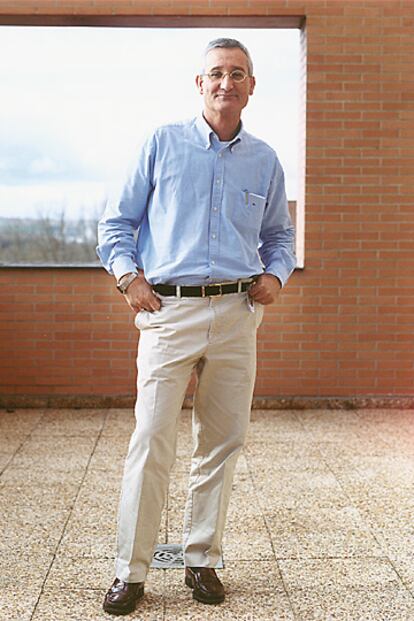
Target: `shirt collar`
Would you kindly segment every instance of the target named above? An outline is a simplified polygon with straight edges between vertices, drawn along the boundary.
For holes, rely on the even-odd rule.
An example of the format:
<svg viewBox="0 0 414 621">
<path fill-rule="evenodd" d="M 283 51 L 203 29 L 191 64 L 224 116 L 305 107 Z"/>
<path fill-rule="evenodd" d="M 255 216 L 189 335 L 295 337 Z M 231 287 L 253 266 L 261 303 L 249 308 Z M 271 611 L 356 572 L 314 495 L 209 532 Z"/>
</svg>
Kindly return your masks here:
<svg viewBox="0 0 414 621">
<path fill-rule="evenodd" d="M 204 144 L 206 149 L 211 148 L 211 138 L 214 133 L 219 141 L 219 139 L 212 128 L 210 126 L 205 119 L 202 113 L 196 117 L 196 124 L 197 128 L 203 139 Z M 240 121 L 240 127 L 239 131 L 235 137 L 229 142 L 229 147 L 231 151 L 235 145 L 241 141 L 244 135 L 245 131 L 243 127 L 242 121 Z"/>
</svg>

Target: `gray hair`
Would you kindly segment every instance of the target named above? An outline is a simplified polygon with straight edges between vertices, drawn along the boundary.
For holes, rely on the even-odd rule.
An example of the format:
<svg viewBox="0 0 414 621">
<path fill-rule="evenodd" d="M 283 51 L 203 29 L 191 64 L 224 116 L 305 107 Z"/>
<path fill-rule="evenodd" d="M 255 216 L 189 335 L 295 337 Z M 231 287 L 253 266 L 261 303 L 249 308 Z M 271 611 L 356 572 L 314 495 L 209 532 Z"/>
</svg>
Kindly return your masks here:
<svg viewBox="0 0 414 621">
<path fill-rule="evenodd" d="M 229 38 L 218 38 L 209 42 L 205 50 L 204 54 L 204 58 L 207 56 L 208 52 L 216 48 L 238 48 L 245 54 L 247 58 L 249 75 L 252 76 L 253 74 L 253 63 L 250 54 L 248 50 L 242 43 L 235 39 Z"/>
</svg>

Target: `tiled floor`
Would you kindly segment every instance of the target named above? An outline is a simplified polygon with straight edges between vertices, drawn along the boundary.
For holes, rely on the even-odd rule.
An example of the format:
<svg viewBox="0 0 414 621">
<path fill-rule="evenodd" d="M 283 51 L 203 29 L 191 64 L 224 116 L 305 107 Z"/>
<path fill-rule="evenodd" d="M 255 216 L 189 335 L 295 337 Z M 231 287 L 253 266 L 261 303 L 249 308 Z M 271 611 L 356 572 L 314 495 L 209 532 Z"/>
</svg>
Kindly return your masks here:
<svg viewBox="0 0 414 621">
<path fill-rule="evenodd" d="M 414 621 L 414 411 L 380 410 L 340 411 L 312 410 L 304 411 L 253 411 L 248 443 L 238 463 L 224 544 L 225 569 L 220 572 L 227 590 L 227 600 L 218 607 L 207 607 L 193 601 L 189 590 L 183 584 L 182 570 L 150 570 L 144 599 L 135 613 L 126 618 L 160 621 L 192 620 L 297 621 Z M 131 411 L 114 409 L 107 411 L 79 410 L 32 410 L 0 411 L 0 492 L 1 522 L 0 621 L 97 621 L 111 618 L 101 610 L 103 595 L 112 580 L 117 505 L 124 457 L 134 420 Z M 189 412 L 183 412 L 179 430 L 178 458 L 171 481 L 168 505 L 163 514 L 160 542 L 180 542 L 191 436 Z"/>
</svg>

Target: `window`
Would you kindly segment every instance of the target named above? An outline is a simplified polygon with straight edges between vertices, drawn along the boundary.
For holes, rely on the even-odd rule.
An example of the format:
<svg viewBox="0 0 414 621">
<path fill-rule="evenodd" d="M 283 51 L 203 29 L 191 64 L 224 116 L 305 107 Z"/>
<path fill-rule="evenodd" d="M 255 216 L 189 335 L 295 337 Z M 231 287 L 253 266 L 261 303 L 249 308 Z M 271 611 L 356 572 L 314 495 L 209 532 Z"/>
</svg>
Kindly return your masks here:
<svg viewBox="0 0 414 621">
<path fill-rule="evenodd" d="M 256 91 L 243 114 L 246 129 L 265 140 L 276 149 L 285 171 L 288 199 L 293 202 L 297 199 L 298 176 L 299 41 L 300 33 L 298 29 L 144 28 L 14 27 L 2 26 L 0 40 L 0 56 L 9 60 L 0 67 L 2 94 L 0 104 L 0 264 L 98 264 L 95 253 L 97 220 L 104 209 L 105 199 L 111 187 L 122 180 L 141 137 L 157 124 L 194 116 L 201 108 L 201 101 L 194 84 L 194 77 L 201 69 L 202 52 L 208 41 L 219 36 L 230 36 L 241 40 L 249 49 L 253 58 L 257 83 Z"/>
</svg>

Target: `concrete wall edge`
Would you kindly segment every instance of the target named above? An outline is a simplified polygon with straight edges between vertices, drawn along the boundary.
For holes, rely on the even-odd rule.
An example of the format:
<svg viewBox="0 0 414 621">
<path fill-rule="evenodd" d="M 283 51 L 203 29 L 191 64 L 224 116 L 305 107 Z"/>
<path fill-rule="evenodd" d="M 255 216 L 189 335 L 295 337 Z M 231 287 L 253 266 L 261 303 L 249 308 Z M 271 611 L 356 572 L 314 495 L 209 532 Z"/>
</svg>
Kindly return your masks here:
<svg viewBox="0 0 414 621">
<path fill-rule="evenodd" d="M 323 396 L 319 397 L 305 396 L 254 397 L 252 406 L 254 410 L 280 410 L 331 409 L 353 410 L 358 409 L 414 409 L 414 396 L 410 395 L 376 396 L 356 395 L 348 396 Z M 133 408 L 135 401 L 135 397 L 131 395 L 111 395 L 107 396 L 91 395 L 0 395 L 0 409 L 10 410 L 24 408 L 82 409 L 87 408 L 99 409 L 120 408 Z M 192 408 L 192 397 L 186 397 L 183 404 L 184 408 Z"/>
</svg>

